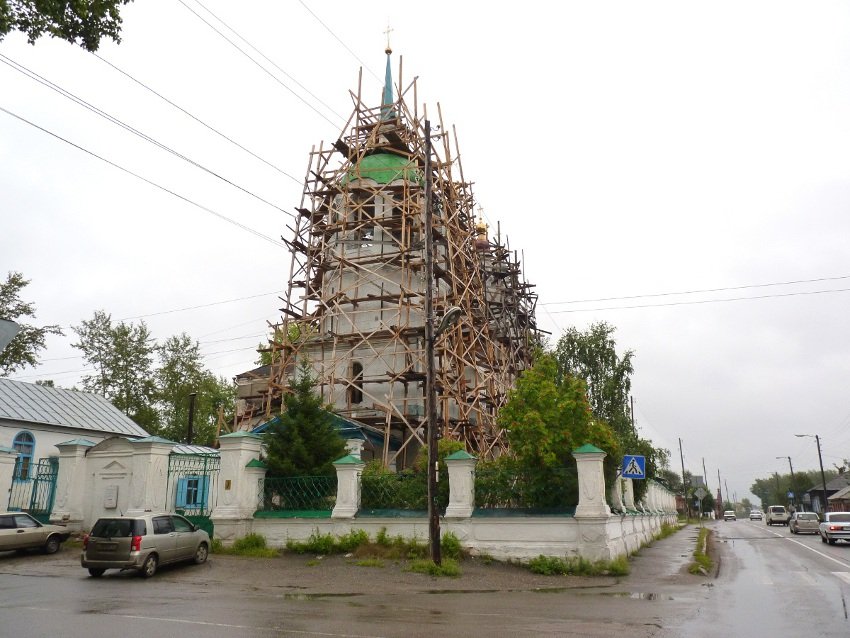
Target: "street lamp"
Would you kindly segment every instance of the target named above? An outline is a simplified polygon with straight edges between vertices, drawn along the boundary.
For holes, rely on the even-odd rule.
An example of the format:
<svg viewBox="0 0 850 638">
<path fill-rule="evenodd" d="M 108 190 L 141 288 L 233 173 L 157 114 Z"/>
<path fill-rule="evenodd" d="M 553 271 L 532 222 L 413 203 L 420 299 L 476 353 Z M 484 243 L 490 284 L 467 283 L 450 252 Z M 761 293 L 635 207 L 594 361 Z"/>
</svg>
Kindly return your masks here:
<svg viewBox="0 0 850 638">
<path fill-rule="evenodd" d="M 828 505 L 827 504 L 827 493 L 825 475 L 823 468 L 821 449 L 819 437 L 818 435 L 802 434 L 795 434 L 795 436 L 799 438 L 804 437 L 815 438 L 818 452 L 821 475 L 822 479 L 823 495 L 822 513 L 826 513 Z"/>
<path fill-rule="evenodd" d="M 793 495 L 792 503 L 796 510 L 797 504 L 797 490 L 791 457 L 789 456 L 777 456 L 776 459 L 783 459 L 787 458 L 789 465 L 791 477 L 791 487 Z"/>
</svg>

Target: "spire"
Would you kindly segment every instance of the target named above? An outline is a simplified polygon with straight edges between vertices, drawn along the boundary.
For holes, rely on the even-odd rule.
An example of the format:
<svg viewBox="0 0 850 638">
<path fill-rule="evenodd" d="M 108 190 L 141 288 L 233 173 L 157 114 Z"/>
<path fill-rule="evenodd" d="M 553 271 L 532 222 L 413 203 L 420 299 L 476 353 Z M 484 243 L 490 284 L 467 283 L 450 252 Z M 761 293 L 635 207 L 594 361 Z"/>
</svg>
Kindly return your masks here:
<svg viewBox="0 0 850 638">
<path fill-rule="evenodd" d="M 387 45 L 385 51 L 387 56 L 385 76 L 385 82 L 382 95 L 382 100 L 381 104 L 382 108 L 382 119 L 386 118 L 393 115 L 391 107 L 394 103 L 392 79 L 391 66 L 391 58 L 392 50 L 390 46 L 389 34 L 393 30 L 388 26 L 385 32 L 387 36 Z"/>
</svg>

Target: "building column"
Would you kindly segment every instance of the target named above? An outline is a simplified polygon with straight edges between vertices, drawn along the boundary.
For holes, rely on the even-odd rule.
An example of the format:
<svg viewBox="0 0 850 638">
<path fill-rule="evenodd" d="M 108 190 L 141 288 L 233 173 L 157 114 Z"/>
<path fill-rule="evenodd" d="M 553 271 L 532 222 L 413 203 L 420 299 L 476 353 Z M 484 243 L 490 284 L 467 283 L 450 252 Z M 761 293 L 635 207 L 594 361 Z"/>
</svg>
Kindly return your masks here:
<svg viewBox="0 0 850 638">
<path fill-rule="evenodd" d="M 74 530 L 79 530 L 83 528 L 85 516 L 85 504 L 84 500 L 87 480 L 86 463 L 86 453 L 95 443 L 85 439 L 76 439 L 55 445 L 59 451 L 59 457 L 54 507 L 50 516 L 51 523 L 64 525 Z"/>
<path fill-rule="evenodd" d="M 445 515 L 446 518 L 468 518 L 472 515 L 475 505 L 475 470 L 477 459 L 463 450 L 459 450 L 446 457 L 445 462 L 447 467 L 450 493 L 449 500 Z"/>
<path fill-rule="evenodd" d="M 587 444 L 573 451 L 573 455 L 576 460 L 578 472 L 579 501 L 575 513 L 575 518 L 588 517 L 608 517 L 611 513 L 605 498 L 605 484 L 603 462 L 607 454 L 594 446 Z"/>
<path fill-rule="evenodd" d="M 262 438 L 258 435 L 246 432 L 236 432 L 220 436 L 220 473 L 217 488 L 216 506 L 211 515 L 214 523 L 216 519 L 251 519 L 259 506 L 260 480 L 265 477 L 266 467 L 259 459 L 262 448 Z"/>
<path fill-rule="evenodd" d="M 18 452 L 11 448 L 0 446 L 0 506 L 4 511 L 7 507 L 12 489 L 14 470 Z"/>
<path fill-rule="evenodd" d="M 626 477 L 623 481 L 623 491 L 624 503 L 627 510 L 636 511 L 634 499 L 634 489 L 632 479 Z"/>
<path fill-rule="evenodd" d="M 146 512 L 166 511 L 167 504 L 169 456 L 176 443 L 159 437 L 153 436 L 131 441 L 133 448 L 129 506 L 126 514 L 137 515 Z"/>
<path fill-rule="evenodd" d="M 352 455 L 346 455 L 333 463 L 337 474 L 337 491 L 336 502 L 331 515 L 333 519 L 350 519 L 354 517 L 360 508 L 361 498 L 361 483 L 360 478 L 365 465 L 359 458 Z"/>
</svg>

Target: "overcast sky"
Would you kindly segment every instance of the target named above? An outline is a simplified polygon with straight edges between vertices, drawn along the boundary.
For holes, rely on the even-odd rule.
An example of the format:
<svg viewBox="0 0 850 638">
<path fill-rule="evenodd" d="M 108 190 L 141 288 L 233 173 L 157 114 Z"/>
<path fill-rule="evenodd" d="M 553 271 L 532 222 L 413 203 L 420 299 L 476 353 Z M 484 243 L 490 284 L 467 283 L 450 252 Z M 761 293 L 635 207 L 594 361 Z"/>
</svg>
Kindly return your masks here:
<svg viewBox="0 0 850 638">
<path fill-rule="evenodd" d="M 616 326 L 618 347 L 635 350 L 634 392 L 637 422 L 643 434 L 673 453 L 672 469 L 679 470 L 678 439 L 683 441 L 686 468 L 700 475 L 704 458 L 713 491 L 719 469 L 730 491 L 745 497 L 754 478 L 788 470 L 787 455 L 799 471 L 818 467 L 815 440 L 795 438 L 794 433 L 821 434 L 826 468 L 850 456 L 850 151 L 850 4 L 843 2 L 524 2 L 520 4 L 278 1 L 146 0 L 124 7 L 123 42 L 104 42 L 97 57 L 62 41 L 43 39 L 31 46 L 17 33 L 0 43 L 0 106 L 31 124 L 0 110 L 0 276 L 14 269 L 33 281 L 23 295 L 38 306 L 38 322 L 65 325 L 67 336 L 50 338 L 42 365 L 12 377 L 24 381 L 48 378 L 70 388 L 86 373 L 70 328 L 103 309 L 116 319 L 145 320 L 158 340 L 184 331 L 201 342 L 208 368 L 228 377 L 252 367 L 268 321 L 275 321 L 290 262 L 279 236 L 291 236 L 289 211 L 300 204 L 301 183 L 312 146 L 337 139 L 363 66 L 363 94 L 376 106 L 380 98 L 387 24 L 391 25 L 394 75 L 403 57 L 403 85 L 418 75 L 418 98 L 456 126 L 464 171 L 492 229 L 499 223 L 512 248 L 524 252 L 526 278 L 538 286 L 538 323 L 556 339 L 565 328 L 605 321 Z M 21 66 L 202 166 L 207 172 L 128 132 L 22 73 Z M 85 152 L 89 151 L 151 182 L 154 186 Z M 194 116 L 190 117 L 148 90 L 143 84 Z"/>
</svg>

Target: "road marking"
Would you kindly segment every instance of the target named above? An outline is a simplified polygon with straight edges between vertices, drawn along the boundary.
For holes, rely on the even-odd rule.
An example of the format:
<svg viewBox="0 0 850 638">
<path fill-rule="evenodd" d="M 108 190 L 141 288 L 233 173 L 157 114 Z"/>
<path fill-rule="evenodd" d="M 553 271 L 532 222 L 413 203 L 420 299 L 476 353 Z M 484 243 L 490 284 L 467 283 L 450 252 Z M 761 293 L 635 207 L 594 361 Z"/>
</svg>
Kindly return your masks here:
<svg viewBox="0 0 850 638">
<path fill-rule="evenodd" d="M 782 538 L 790 542 L 797 544 L 802 547 L 817 554 L 822 557 L 834 562 L 844 567 L 850 568 L 850 562 L 840 560 L 828 555 L 809 546 L 795 539 L 787 537 L 770 529 L 765 530 L 769 532 L 777 537 Z"/>
<path fill-rule="evenodd" d="M 841 580 L 849 584 L 850 584 L 850 572 L 830 572 L 835 576 L 837 577 Z"/>
</svg>

